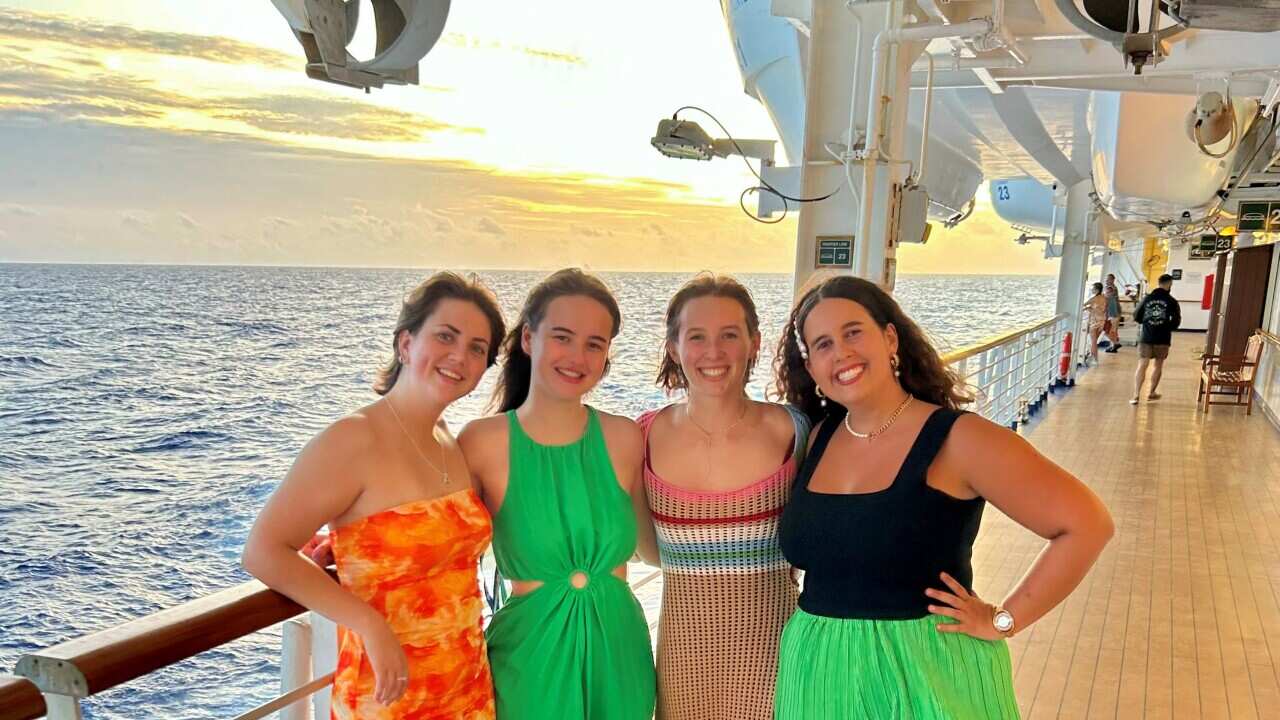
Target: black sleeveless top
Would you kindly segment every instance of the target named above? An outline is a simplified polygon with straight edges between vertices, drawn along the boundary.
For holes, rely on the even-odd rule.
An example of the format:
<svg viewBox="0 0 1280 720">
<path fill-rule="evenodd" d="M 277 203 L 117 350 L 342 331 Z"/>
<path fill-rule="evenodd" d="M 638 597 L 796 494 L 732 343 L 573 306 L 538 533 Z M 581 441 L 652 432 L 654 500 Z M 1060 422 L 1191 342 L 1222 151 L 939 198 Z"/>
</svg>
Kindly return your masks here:
<svg viewBox="0 0 1280 720">
<path fill-rule="evenodd" d="M 843 414 L 832 414 L 823 424 L 796 480 L 792 497 L 782 516 L 779 531 L 780 544 L 787 561 L 805 571 L 804 586 L 798 606 L 810 614 L 839 618 L 899 620 L 927 617 L 930 600 L 923 592 L 928 588 L 945 588 L 938 574 L 945 571 L 970 590 L 972 582 L 971 554 L 985 504 L 984 498 L 958 499 L 926 484 L 926 473 L 961 412 L 939 407 L 927 419 L 891 485 L 881 491 L 857 494 L 828 494 L 809 491 L 808 485 L 834 433 L 840 431 Z"/>
</svg>

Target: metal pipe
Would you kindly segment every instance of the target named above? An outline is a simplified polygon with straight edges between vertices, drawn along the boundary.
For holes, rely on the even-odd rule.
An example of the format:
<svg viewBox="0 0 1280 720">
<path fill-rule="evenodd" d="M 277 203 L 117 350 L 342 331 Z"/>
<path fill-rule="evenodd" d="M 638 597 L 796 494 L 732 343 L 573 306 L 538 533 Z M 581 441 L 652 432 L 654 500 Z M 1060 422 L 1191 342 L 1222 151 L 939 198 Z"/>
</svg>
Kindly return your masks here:
<svg viewBox="0 0 1280 720">
<path fill-rule="evenodd" d="M 886 54 L 889 47 L 903 42 L 922 41 L 937 39 L 978 37 L 987 35 L 996 29 L 990 17 L 949 25 L 928 24 L 896 29 L 888 27 L 876 36 L 873 47 L 866 143 L 863 164 L 862 210 L 859 220 L 859 232 L 855 239 L 858 244 L 858 261 L 854 267 L 865 273 L 870 257 L 869 242 L 874 195 L 873 188 L 875 171 L 880 155 L 881 118 L 888 99 L 884 94 Z M 886 26 L 892 24 L 898 2 L 892 2 L 886 17 Z"/>
<path fill-rule="evenodd" d="M 851 3 L 846 3 L 846 8 L 850 13 L 856 25 L 853 73 L 851 83 L 848 128 L 846 134 L 845 155 L 842 162 L 848 188 L 860 207 L 861 201 L 860 193 L 854 187 L 851 164 L 854 145 L 854 139 L 857 91 L 857 85 L 860 75 L 862 27 L 861 17 L 854 11 Z"/>
<path fill-rule="evenodd" d="M 1025 63 L 1020 63 L 1015 57 L 984 58 L 976 57 L 971 58 L 965 57 L 957 57 L 950 54 L 939 56 L 940 55 L 925 54 L 929 62 L 940 61 L 943 71 L 955 71 L 971 69 L 1011 68 L 1020 67 Z M 912 72 L 926 72 L 930 69 L 928 64 L 918 63 L 912 66 Z"/>
<path fill-rule="evenodd" d="M 929 65 L 922 124 L 922 133 L 919 165 L 916 175 L 916 185 L 922 180 L 927 166 L 927 154 L 933 90 L 934 63 L 932 55 L 927 55 Z"/>
</svg>

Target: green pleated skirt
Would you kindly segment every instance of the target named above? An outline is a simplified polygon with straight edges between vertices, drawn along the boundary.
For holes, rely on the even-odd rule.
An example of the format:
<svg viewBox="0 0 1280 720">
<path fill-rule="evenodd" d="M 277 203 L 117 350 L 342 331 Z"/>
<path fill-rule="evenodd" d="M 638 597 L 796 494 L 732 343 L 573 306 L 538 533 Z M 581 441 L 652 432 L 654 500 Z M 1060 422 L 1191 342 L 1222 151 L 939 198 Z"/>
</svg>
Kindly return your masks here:
<svg viewBox="0 0 1280 720">
<path fill-rule="evenodd" d="M 1003 641 L 985 641 L 966 635 L 937 632 L 936 625 L 950 619 L 933 616 L 912 620 L 866 620 L 823 617 L 797 610 L 786 626 L 781 641 L 777 690 L 775 697 L 776 720 L 1017 720 L 1019 713 L 1012 686 L 1012 668 L 1007 644 Z"/>
</svg>

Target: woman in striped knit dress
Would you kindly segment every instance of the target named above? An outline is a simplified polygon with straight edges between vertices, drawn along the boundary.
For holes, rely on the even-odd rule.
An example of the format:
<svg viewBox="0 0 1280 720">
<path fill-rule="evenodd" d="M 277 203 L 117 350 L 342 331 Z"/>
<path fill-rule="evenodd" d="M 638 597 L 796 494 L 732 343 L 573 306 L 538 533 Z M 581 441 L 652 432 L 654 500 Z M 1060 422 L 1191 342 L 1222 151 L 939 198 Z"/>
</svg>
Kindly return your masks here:
<svg viewBox="0 0 1280 720">
<path fill-rule="evenodd" d="M 744 390 L 761 348 L 757 314 L 750 293 L 733 278 L 703 274 L 686 283 L 670 301 L 666 316 L 667 341 L 657 383 L 669 392 L 684 391 L 685 400 L 646 414 L 638 420 L 645 434 L 644 496 L 637 498 L 642 558 L 663 568 L 664 585 L 657 654 L 659 720 L 768 720 L 772 719 L 779 637 L 797 602 L 797 586 L 778 546 L 777 523 L 807 442 L 808 423 L 804 415 L 777 404 L 751 401 Z"/>
</svg>

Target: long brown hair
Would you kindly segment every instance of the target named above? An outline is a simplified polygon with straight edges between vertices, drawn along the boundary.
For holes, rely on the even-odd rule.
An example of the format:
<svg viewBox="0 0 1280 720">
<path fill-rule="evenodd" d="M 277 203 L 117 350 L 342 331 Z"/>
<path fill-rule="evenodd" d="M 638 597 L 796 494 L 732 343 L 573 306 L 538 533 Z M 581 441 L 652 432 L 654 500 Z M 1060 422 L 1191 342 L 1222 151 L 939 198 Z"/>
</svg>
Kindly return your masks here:
<svg viewBox="0 0 1280 720">
<path fill-rule="evenodd" d="M 554 299 L 569 296 L 585 296 L 600 303 L 612 317 L 611 339 L 617 336 L 621 327 L 621 313 L 615 298 L 603 281 L 576 268 L 566 268 L 551 274 L 532 289 L 517 320 L 502 345 L 503 365 L 490 406 L 501 413 L 518 408 L 528 396 L 532 371 L 532 359 L 523 349 L 522 338 L 524 329 L 536 330 L 545 316 L 548 307 Z"/>
<path fill-rule="evenodd" d="M 821 300 L 831 298 L 847 299 L 862 305 L 882 330 L 892 323 L 898 335 L 899 380 L 904 390 L 918 399 L 952 409 L 959 409 L 973 401 L 960 378 L 944 364 L 939 354 L 916 323 L 907 316 L 893 298 L 876 284 L 862 278 L 837 275 L 809 289 L 795 305 L 783 330 L 775 360 L 775 394 L 780 398 L 802 410 L 815 422 L 827 415 L 815 390 L 816 384 L 806 367 L 798 342 L 808 315 Z"/>
<path fill-rule="evenodd" d="M 379 372 L 374 385 L 374 391 L 381 395 L 388 393 L 395 384 L 403 367 L 400 357 L 398 344 L 402 333 L 415 334 L 444 299 L 455 299 L 472 303 L 484 313 L 490 325 L 490 338 L 486 367 L 492 366 L 496 361 L 499 345 L 505 333 L 505 323 L 495 295 L 476 277 L 464 278 L 453 272 L 443 271 L 435 273 L 412 290 L 404 299 L 392 338 L 392 358 Z"/>
<path fill-rule="evenodd" d="M 666 340 L 662 352 L 662 356 L 655 383 L 669 393 L 687 388 L 687 378 L 679 364 L 672 358 L 668 348 L 678 340 L 680 331 L 680 314 L 689 301 L 704 297 L 722 297 L 731 299 L 740 304 L 744 312 L 748 334 L 753 338 L 759 335 L 759 318 L 753 299 L 748 289 L 733 277 L 703 271 L 687 282 L 670 299 L 666 313 Z M 745 381 L 749 383 L 754 361 L 747 369 Z"/>
</svg>

